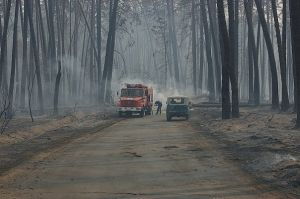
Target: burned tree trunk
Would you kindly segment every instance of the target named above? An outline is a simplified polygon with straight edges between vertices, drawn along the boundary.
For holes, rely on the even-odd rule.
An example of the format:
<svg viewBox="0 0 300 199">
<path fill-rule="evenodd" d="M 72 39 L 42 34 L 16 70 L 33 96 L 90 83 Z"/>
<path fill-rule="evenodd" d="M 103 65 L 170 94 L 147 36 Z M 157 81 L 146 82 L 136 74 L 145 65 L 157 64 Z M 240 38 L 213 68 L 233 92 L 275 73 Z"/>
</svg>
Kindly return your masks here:
<svg viewBox="0 0 300 199">
<path fill-rule="evenodd" d="M 211 34 L 213 43 L 213 49 L 215 62 L 215 76 L 217 97 L 220 98 L 221 90 L 221 71 L 220 48 L 218 42 L 218 35 L 217 37 L 218 27 L 216 15 L 216 4 L 215 0 L 207 0 L 208 12 L 209 17 Z"/>
<path fill-rule="evenodd" d="M 221 47 L 222 63 L 222 118 L 225 119 L 229 119 L 231 115 L 231 110 L 229 84 L 229 77 L 230 59 L 229 42 L 229 38 L 228 34 L 226 21 L 224 8 L 224 4 L 223 0 L 217 0 L 218 13 L 219 25 Z"/>
<path fill-rule="evenodd" d="M 47 52 L 46 37 L 43 20 L 42 13 L 41 3 L 40 0 L 36 0 L 35 5 L 36 3 L 36 20 L 38 20 L 37 24 L 39 32 L 40 32 L 41 48 L 42 58 L 42 62 L 44 66 L 42 67 L 43 71 L 43 75 L 45 79 L 46 84 L 49 84 L 50 82 L 49 65 L 48 67 Z"/>
<path fill-rule="evenodd" d="M 283 51 L 282 40 L 280 30 L 278 17 L 277 10 L 276 0 L 272 0 L 271 3 L 272 3 L 272 7 L 275 25 L 276 34 L 278 50 L 280 63 L 281 78 L 282 86 L 282 102 L 281 107 L 282 111 L 287 111 L 287 110 L 289 107 L 289 102 L 287 85 L 286 74 L 286 61 L 285 54 Z"/>
<path fill-rule="evenodd" d="M 13 34 L 13 38 L 12 55 L 11 72 L 9 88 L 8 103 L 9 101 L 9 108 L 8 112 L 9 118 L 12 118 L 13 97 L 15 84 L 16 63 L 17 57 L 17 53 L 18 45 L 17 41 L 18 31 L 18 15 L 20 0 L 16 0 L 15 9 L 14 23 Z"/>
<path fill-rule="evenodd" d="M 287 73 L 286 77 L 288 77 L 287 59 L 287 0 L 282 0 L 283 7 L 282 10 L 282 51 L 284 60 L 285 67 L 287 71 L 286 73 Z M 289 88 L 290 82 L 288 78 L 287 81 L 287 86 L 289 90 Z M 290 51 L 290 46 L 289 49 Z M 290 43 L 290 40 L 289 41 Z"/>
<path fill-rule="evenodd" d="M 255 2 L 257 9 L 260 21 L 264 35 L 265 40 L 267 49 L 268 51 L 270 65 L 271 69 L 272 83 L 272 108 L 274 109 L 278 109 L 279 107 L 279 103 L 278 84 L 278 79 L 274 51 L 267 23 L 265 18 L 264 11 L 261 4 L 261 0 L 255 0 Z"/>
<path fill-rule="evenodd" d="M 106 52 L 103 75 L 101 82 L 101 94 L 103 95 L 102 100 L 105 100 L 105 102 L 110 102 L 111 98 L 111 84 L 114 56 L 115 41 L 116 29 L 116 23 L 118 6 L 119 0 L 111 0 L 110 18 L 109 21 L 109 30 L 107 39 Z"/>
<path fill-rule="evenodd" d="M 203 24 L 201 19 L 201 15 L 200 17 L 199 24 L 199 38 L 200 36 L 199 40 L 200 50 L 199 63 L 200 61 L 199 65 L 200 69 L 199 67 L 199 73 L 198 86 L 201 90 L 202 93 L 203 91 L 203 81 L 204 65 L 204 49 L 201 47 L 204 46 L 204 31 Z"/>
<path fill-rule="evenodd" d="M 10 15 L 11 5 L 11 0 L 8 0 L 6 4 L 6 7 L 4 21 L 4 26 L 2 35 L 1 46 L 0 64 L 0 90 L 3 82 L 3 78 L 5 74 L 2 73 L 7 70 L 3 69 L 6 67 L 5 64 L 5 58 L 7 46 L 7 44 L 8 28 Z"/>
<path fill-rule="evenodd" d="M 28 14 L 29 25 L 30 29 L 30 35 L 31 43 L 33 50 L 34 57 L 35 63 L 35 70 L 37 81 L 38 89 L 38 93 L 39 103 L 40 113 L 43 114 L 44 112 L 43 92 L 43 90 L 41 78 L 40 64 L 38 48 L 37 47 L 36 39 L 34 27 L 32 14 L 31 10 L 32 4 L 32 0 L 27 0 L 26 2 L 27 6 L 26 6 Z"/>
<path fill-rule="evenodd" d="M 252 49 L 254 44 L 252 43 L 251 38 L 250 32 L 248 28 L 248 74 L 248 89 L 249 95 L 248 104 L 253 104 L 254 102 L 254 76 L 253 57 L 253 53 Z"/>
<path fill-rule="evenodd" d="M 205 38 L 206 55 L 208 67 L 208 82 L 209 100 L 210 102 L 214 102 L 215 100 L 215 91 L 214 76 L 213 63 L 211 49 L 211 41 L 210 37 L 209 28 L 208 22 L 206 9 L 205 5 L 205 0 L 201 0 L 200 7 L 202 16 L 201 17 L 203 24 L 204 28 Z"/>
<path fill-rule="evenodd" d="M 192 36 L 192 48 L 193 66 L 193 81 L 194 95 L 198 94 L 197 93 L 197 58 L 196 41 L 196 31 L 195 14 L 195 0 L 192 0 L 192 22 L 191 26 Z"/>
<path fill-rule="evenodd" d="M 58 106 L 59 92 L 60 82 L 62 74 L 61 71 L 61 63 L 59 60 L 59 65 L 58 72 L 56 78 L 55 84 L 54 97 L 54 114 L 57 115 L 58 113 Z"/>
<path fill-rule="evenodd" d="M 234 3 L 234 13 L 235 17 L 234 33 L 235 37 L 234 38 L 234 50 L 235 48 L 234 55 L 234 63 L 236 75 L 237 82 L 238 82 L 239 66 L 238 68 L 239 62 L 239 20 L 239 12 L 240 14 L 239 8 L 240 0 L 235 0 Z"/>
<path fill-rule="evenodd" d="M 248 37 L 249 43 L 248 47 L 249 53 L 249 60 L 252 60 L 251 63 L 249 61 L 249 69 L 250 67 L 252 71 L 252 78 L 248 78 L 252 81 L 249 81 L 249 87 L 252 87 L 252 91 L 249 92 L 249 99 L 253 99 L 248 101 L 250 102 L 248 103 L 253 103 L 258 106 L 260 100 L 259 81 L 258 61 L 258 57 L 257 48 L 255 42 L 254 30 L 253 27 L 252 18 L 253 0 L 244 0 L 244 4 L 247 21 L 248 27 Z M 254 82 L 253 79 L 253 71 L 254 73 Z M 254 68 L 251 67 L 255 66 L 254 67 Z"/>
<path fill-rule="evenodd" d="M 48 65 L 50 66 L 53 64 L 51 63 L 56 63 L 56 45 L 55 38 L 56 36 L 54 22 L 55 4 L 56 1 L 54 0 L 48 0 L 48 14 L 47 18 L 48 22 L 48 32 L 49 30 L 48 39 Z M 52 80 L 51 75 L 53 75 L 53 67 L 51 67 L 50 70 L 50 80 Z"/>
<path fill-rule="evenodd" d="M 22 54 L 23 52 L 22 59 L 22 66 L 21 83 L 21 87 L 20 102 L 20 106 L 21 108 L 25 108 L 25 100 L 26 88 L 28 68 L 28 40 L 27 42 L 28 36 L 28 10 L 24 7 L 24 13 L 22 30 L 23 42 L 23 49 Z M 24 5 L 25 6 L 27 6 L 26 2 Z"/>
<path fill-rule="evenodd" d="M 235 54 L 237 50 L 236 48 L 235 50 L 235 38 L 237 33 L 235 31 L 234 5 L 234 1 L 232 0 L 228 0 L 229 18 L 229 41 L 230 39 L 229 46 L 230 63 L 229 66 L 229 75 L 231 84 L 232 96 L 232 117 L 237 118 L 238 118 L 240 114 L 239 111 L 239 99 L 238 88 L 237 75 L 236 69 L 237 71 L 237 66 L 235 66 Z"/>
<path fill-rule="evenodd" d="M 179 69 L 178 52 L 178 48 L 176 32 L 175 25 L 174 8 L 174 4 L 173 0 L 167 0 L 168 18 L 168 22 L 169 30 L 171 38 L 170 37 L 171 43 L 173 54 L 173 58 L 175 77 L 175 86 L 176 84 L 179 89 L 180 85 L 180 76 Z"/>
<path fill-rule="evenodd" d="M 292 44 L 294 63 L 295 71 L 294 69 L 295 77 L 295 83 L 296 91 L 298 91 L 294 94 L 298 96 L 296 97 L 299 99 L 300 93 L 300 55 L 299 57 L 300 51 L 300 17 L 299 13 L 300 9 L 300 1 L 298 0 L 290 0 L 290 10 L 291 24 Z M 300 100 L 297 100 L 298 101 L 295 101 L 297 112 L 297 116 L 296 127 L 300 129 Z"/>
<path fill-rule="evenodd" d="M 97 84 L 98 96 L 99 103 L 101 100 L 100 90 L 101 88 L 101 75 L 102 71 L 101 60 L 101 48 L 102 40 L 101 42 L 102 36 L 102 18 L 101 14 L 102 8 L 102 0 L 96 0 L 97 16 L 96 20 L 97 28 L 97 62 L 98 80 Z"/>
<path fill-rule="evenodd" d="M 113 69 L 114 58 L 115 46 L 116 29 L 117 23 L 116 25 L 117 16 L 117 12 L 118 8 L 119 0 L 114 0 L 112 16 L 111 27 L 110 29 L 111 37 L 110 52 L 108 56 L 108 60 L 107 64 L 108 68 L 108 73 L 106 87 L 106 102 L 111 102 L 112 95 L 111 86 L 112 77 Z"/>
</svg>

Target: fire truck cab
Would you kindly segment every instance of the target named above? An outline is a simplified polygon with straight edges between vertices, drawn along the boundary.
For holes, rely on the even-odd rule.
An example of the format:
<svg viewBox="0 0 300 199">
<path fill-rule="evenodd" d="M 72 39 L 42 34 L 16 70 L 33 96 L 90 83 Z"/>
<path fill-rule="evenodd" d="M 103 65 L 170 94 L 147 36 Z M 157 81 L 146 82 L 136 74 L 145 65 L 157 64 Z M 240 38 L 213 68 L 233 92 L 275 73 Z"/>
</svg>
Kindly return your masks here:
<svg viewBox="0 0 300 199">
<path fill-rule="evenodd" d="M 122 88 L 120 94 L 118 104 L 117 103 L 119 116 L 128 115 L 132 115 L 137 114 L 141 117 L 143 117 L 146 115 L 151 115 L 152 113 L 153 101 L 153 89 L 149 87 L 142 84 L 126 84 L 125 88 Z"/>
</svg>

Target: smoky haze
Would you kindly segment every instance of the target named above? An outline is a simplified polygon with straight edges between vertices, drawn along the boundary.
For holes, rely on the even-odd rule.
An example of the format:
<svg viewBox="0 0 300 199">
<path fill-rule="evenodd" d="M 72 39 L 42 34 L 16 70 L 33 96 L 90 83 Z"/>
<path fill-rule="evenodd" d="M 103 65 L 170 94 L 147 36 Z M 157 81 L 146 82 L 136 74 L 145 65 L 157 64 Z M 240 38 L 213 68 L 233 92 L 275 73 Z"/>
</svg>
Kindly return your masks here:
<svg viewBox="0 0 300 199">
<path fill-rule="evenodd" d="M 1 50 L 1 105 L 8 101 L 13 112 L 20 110 L 28 111 L 30 107 L 43 113 L 43 109 L 50 110 L 75 106 L 100 106 L 104 104 L 115 104 L 116 93 L 124 83 L 142 83 L 153 87 L 155 91 L 155 98 L 165 101 L 167 96 L 182 95 L 192 97 L 197 103 L 204 99 L 213 103 L 221 103 L 222 75 L 224 68 L 222 56 L 222 32 L 217 1 L 193 0 L 189 1 L 173 0 L 162 1 L 132 0 L 84 0 L 26 1 L 15 1 L 1 2 L 2 41 Z M 294 100 L 294 91 L 290 27 L 283 16 L 289 14 L 288 5 L 284 14 L 282 1 L 265 0 L 246 3 L 238 1 L 233 8 L 230 3 L 223 4 L 226 25 L 234 28 L 236 36 L 229 41 L 234 42 L 234 60 L 233 64 L 236 77 L 235 85 L 237 89 L 229 90 L 240 102 L 253 104 L 282 102 L 287 105 Z M 279 54 L 277 24 L 281 33 L 287 35 L 284 40 L 286 60 L 285 64 L 280 60 L 281 54 Z M 265 21 L 269 32 L 264 32 L 265 24 L 260 25 L 260 21 Z M 234 15 L 231 19 L 230 9 L 234 9 Z M 266 38 L 272 42 L 267 44 Z M 253 38 L 255 45 L 251 45 Z M 234 33 L 228 29 L 228 33 Z M 277 82 L 271 81 L 277 78 Z M 226 48 L 224 53 L 229 52 Z"/>
</svg>

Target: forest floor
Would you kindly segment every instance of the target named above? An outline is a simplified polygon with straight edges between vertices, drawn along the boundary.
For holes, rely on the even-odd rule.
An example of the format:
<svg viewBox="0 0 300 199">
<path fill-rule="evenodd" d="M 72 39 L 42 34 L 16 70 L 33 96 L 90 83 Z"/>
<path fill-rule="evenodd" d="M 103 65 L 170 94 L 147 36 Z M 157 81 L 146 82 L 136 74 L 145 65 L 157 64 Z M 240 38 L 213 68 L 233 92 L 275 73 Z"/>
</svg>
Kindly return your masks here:
<svg viewBox="0 0 300 199">
<path fill-rule="evenodd" d="M 292 113 L 281 113 L 272 111 L 267 105 L 266 107 L 250 108 L 241 108 L 241 116 L 239 119 L 221 120 L 221 108 L 208 107 L 196 108 L 193 112 L 193 116 L 191 120 L 192 125 L 200 131 L 205 132 L 207 136 L 215 139 L 225 151 L 231 155 L 232 159 L 242 166 L 248 172 L 256 177 L 258 181 L 269 184 L 287 192 L 294 194 L 298 197 L 300 196 L 300 130 L 295 130 L 294 127 L 296 115 Z"/>
<path fill-rule="evenodd" d="M 104 108 L 91 108 L 74 112 L 65 112 L 59 116 L 43 116 L 35 117 L 34 122 L 32 122 L 30 116 L 17 116 L 10 121 L 4 133 L 0 137 L 0 176 L 9 170 L 28 160 L 39 153 L 48 151 L 64 145 L 77 138 L 95 133 L 102 129 L 107 127 L 119 121 L 116 116 L 114 108 L 110 107 Z"/>
</svg>

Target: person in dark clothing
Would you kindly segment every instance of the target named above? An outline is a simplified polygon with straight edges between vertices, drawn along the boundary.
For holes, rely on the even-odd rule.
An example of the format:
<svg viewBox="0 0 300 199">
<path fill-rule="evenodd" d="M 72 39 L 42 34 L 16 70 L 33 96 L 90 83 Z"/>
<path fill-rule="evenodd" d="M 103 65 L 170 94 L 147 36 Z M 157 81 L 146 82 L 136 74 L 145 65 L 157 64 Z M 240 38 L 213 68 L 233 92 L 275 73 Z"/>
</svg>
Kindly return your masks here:
<svg viewBox="0 0 300 199">
<path fill-rule="evenodd" d="M 156 115 L 160 114 L 161 116 L 162 102 L 160 101 L 156 101 L 155 104 L 156 107 L 157 105 L 157 110 Z"/>
</svg>

